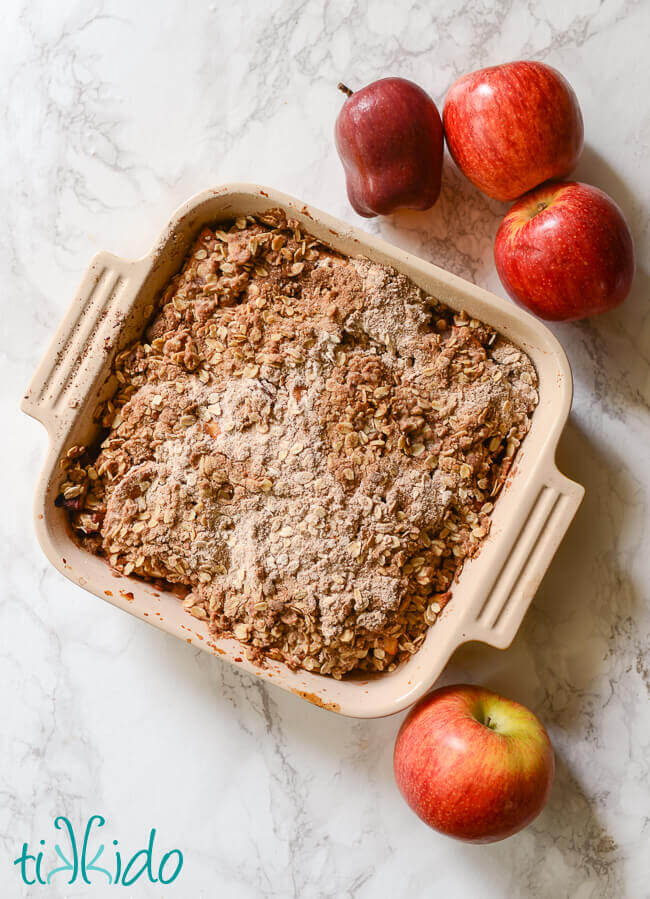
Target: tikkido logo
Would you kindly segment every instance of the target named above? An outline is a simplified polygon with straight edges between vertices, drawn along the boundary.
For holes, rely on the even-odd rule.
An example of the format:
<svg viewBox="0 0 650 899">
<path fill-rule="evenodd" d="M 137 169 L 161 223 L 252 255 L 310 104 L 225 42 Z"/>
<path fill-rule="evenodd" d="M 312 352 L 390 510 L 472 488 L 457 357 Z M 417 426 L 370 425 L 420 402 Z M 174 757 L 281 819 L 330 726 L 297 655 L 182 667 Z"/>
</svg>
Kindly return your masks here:
<svg viewBox="0 0 650 899">
<path fill-rule="evenodd" d="M 54 827 L 63 833 L 62 845 L 55 843 L 53 849 L 58 859 L 47 861 L 46 840 L 39 840 L 40 850 L 30 855 L 28 842 L 24 842 L 21 854 L 13 862 L 19 869 L 23 883 L 29 885 L 50 885 L 52 881 L 61 882 L 68 874 L 67 885 L 84 882 L 89 885 L 100 882 L 110 885 L 130 886 L 141 877 L 151 883 L 169 884 L 176 880 L 183 866 L 183 855 L 179 849 L 173 849 L 163 854 L 156 868 L 154 858 L 155 828 L 151 828 L 147 847 L 139 850 L 129 857 L 124 856 L 118 848 L 118 839 L 112 839 L 112 852 L 108 850 L 104 858 L 105 844 L 101 842 L 94 851 L 90 847 L 93 825 L 100 829 L 106 822 L 102 815 L 92 815 L 87 821 L 81 842 L 77 838 L 73 826 L 67 817 L 59 816 L 54 819 Z M 100 835 L 96 832 L 94 836 L 98 840 Z"/>
</svg>

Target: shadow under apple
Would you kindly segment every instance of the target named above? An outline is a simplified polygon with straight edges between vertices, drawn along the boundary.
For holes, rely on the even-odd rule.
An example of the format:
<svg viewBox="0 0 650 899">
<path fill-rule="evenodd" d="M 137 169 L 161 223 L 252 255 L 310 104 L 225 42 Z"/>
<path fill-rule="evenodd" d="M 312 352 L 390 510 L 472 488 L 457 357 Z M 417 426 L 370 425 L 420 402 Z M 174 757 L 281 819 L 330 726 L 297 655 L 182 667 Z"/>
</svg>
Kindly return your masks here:
<svg viewBox="0 0 650 899">
<path fill-rule="evenodd" d="M 621 208 L 631 230 L 636 249 L 637 269 L 630 293 L 624 303 L 610 312 L 573 323 L 552 323 L 550 327 L 564 346 L 573 368 L 577 400 L 583 400 L 582 393 L 598 401 L 603 414 L 619 420 L 630 413 L 645 418 L 650 410 L 650 397 L 648 385 L 648 368 L 650 364 L 650 279 L 644 250 L 648 243 L 648 211 L 645 204 L 612 167 L 591 146 L 586 146 L 573 177 L 599 187 L 611 196 Z"/>
<path fill-rule="evenodd" d="M 387 217 L 378 220 L 378 227 L 383 238 L 392 243 L 462 277 L 482 285 L 493 266 L 492 248 L 497 228 L 508 206 L 484 195 L 465 178 L 449 155 L 444 154 L 441 194 L 436 204 L 427 211 L 400 210 Z"/>
<path fill-rule="evenodd" d="M 538 899 L 572 899 L 589 883 L 585 896 L 605 896 L 620 895 L 621 873 L 621 859 L 617 844 L 603 824 L 573 770 L 560 753 L 556 753 L 556 781 L 550 800 L 545 808 L 529 827 L 505 841 L 483 846 L 463 846 L 463 862 L 480 870 L 486 883 L 501 885 L 501 896 L 534 896 Z M 575 865 L 576 854 L 581 861 Z"/>
</svg>

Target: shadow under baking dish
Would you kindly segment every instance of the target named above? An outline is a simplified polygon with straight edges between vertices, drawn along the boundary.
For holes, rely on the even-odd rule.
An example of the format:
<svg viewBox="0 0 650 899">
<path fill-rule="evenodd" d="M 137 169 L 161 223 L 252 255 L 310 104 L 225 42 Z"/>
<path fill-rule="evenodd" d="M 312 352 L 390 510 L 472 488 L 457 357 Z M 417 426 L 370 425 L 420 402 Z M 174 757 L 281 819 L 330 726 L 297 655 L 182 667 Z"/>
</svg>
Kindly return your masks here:
<svg viewBox="0 0 650 899">
<path fill-rule="evenodd" d="M 560 474 L 554 463 L 555 450 L 571 406 L 572 378 L 566 355 L 552 333 L 532 315 L 456 276 L 270 188 L 246 184 L 231 184 L 197 194 L 176 211 L 148 256 L 131 262 L 102 251 L 93 259 L 74 300 L 36 372 L 21 404 L 24 411 L 44 424 L 50 438 L 49 452 L 35 495 L 36 534 L 47 557 L 61 573 L 90 592 L 161 629 L 324 708 L 352 717 L 378 717 L 395 713 L 413 703 L 435 683 L 455 649 L 466 641 L 478 640 L 503 649 L 510 644 L 546 570 L 583 497 L 584 488 Z M 190 616 L 175 595 L 138 579 L 114 574 L 104 560 L 81 549 L 73 542 L 65 511 L 53 505 L 59 488 L 61 455 L 70 444 L 92 444 L 100 428 L 92 419 L 97 404 L 115 393 L 116 382 L 109 372 L 116 353 L 143 333 L 158 293 L 180 268 L 194 238 L 204 225 L 264 211 L 279 206 L 315 237 L 347 256 L 362 255 L 400 270 L 425 291 L 451 307 L 490 324 L 528 354 L 539 375 L 539 403 L 512 470 L 492 512 L 492 527 L 477 556 L 465 564 L 448 603 L 417 653 L 391 673 L 352 676 L 340 681 L 304 670 L 292 671 L 283 664 L 270 660 L 262 668 L 247 660 L 242 645 L 234 639 L 214 638 L 205 623 Z"/>
</svg>

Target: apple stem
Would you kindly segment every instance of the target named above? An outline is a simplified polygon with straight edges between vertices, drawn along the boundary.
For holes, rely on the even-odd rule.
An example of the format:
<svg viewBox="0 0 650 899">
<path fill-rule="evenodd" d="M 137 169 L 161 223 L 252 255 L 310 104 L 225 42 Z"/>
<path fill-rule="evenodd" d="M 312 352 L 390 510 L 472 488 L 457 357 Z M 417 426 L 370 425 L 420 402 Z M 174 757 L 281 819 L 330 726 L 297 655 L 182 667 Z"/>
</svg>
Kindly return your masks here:
<svg viewBox="0 0 650 899">
<path fill-rule="evenodd" d="M 489 728 L 491 725 L 491 718 L 488 716 L 485 721 L 485 726 Z"/>
<path fill-rule="evenodd" d="M 539 201 L 534 208 L 529 212 L 528 217 L 530 219 L 534 218 L 548 207 L 548 203 L 544 201 Z"/>
<path fill-rule="evenodd" d="M 340 90 L 344 93 L 349 97 L 354 93 L 351 89 L 341 82 L 339 82 L 337 86 L 339 90 Z"/>
</svg>

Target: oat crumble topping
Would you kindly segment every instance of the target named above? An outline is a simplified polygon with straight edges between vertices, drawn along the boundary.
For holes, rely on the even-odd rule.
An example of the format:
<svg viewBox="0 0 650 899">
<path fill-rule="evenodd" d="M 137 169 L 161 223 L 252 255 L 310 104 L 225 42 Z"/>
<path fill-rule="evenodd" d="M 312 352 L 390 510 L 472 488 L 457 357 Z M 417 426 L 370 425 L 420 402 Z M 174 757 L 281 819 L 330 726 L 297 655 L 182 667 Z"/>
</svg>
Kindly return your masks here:
<svg viewBox="0 0 650 899">
<path fill-rule="evenodd" d="M 203 228 L 181 271 L 165 289 L 146 335 L 116 357 L 117 394 L 98 412 L 108 432 L 99 448 L 71 447 L 62 462 L 65 477 L 58 502 L 66 507 L 79 542 L 123 574 L 167 582 L 185 592 L 184 607 L 217 634 L 234 635 L 258 663 L 266 657 L 338 678 L 354 670 L 389 671 L 417 650 L 450 596 L 450 588 L 465 559 L 475 554 L 490 528 L 489 515 L 538 400 L 536 374 L 529 357 L 487 325 L 454 312 L 395 271 L 363 258 L 345 258 L 317 241 L 277 209 L 260 216 L 239 219 L 223 230 Z"/>
</svg>

